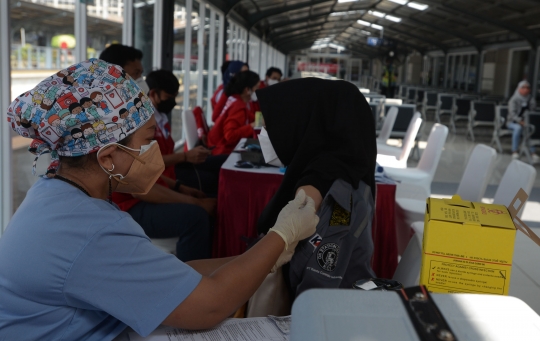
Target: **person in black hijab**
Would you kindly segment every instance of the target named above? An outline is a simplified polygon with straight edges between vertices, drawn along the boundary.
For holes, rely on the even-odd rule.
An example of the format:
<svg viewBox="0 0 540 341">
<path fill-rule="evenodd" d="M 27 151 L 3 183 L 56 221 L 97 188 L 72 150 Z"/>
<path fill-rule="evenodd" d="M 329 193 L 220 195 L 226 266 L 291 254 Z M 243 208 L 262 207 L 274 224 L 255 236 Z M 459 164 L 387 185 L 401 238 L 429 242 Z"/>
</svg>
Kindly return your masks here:
<svg viewBox="0 0 540 341">
<path fill-rule="evenodd" d="M 374 211 L 375 183 L 374 176 L 377 152 L 376 147 L 375 124 L 369 105 L 356 86 L 348 82 L 306 78 L 282 83 L 256 91 L 265 123 L 268 136 L 278 158 L 287 168 L 282 184 L 261 215 L 258 221 L 258 233 L 266 233 L 274 224 L 280 211 L 295 195 L 298 188 L 312 187 L 320 194 L 318 215 L 320 219 L 316 234 L 298 244 L 288 272 L 291 289 L 297 295 L 304 290 L 317 287 L 351 287 L 353 282 L 359 279 L 374 276 L 370 266 L 373 245 L 371 234 L 371 223 Z"/>
</svg>

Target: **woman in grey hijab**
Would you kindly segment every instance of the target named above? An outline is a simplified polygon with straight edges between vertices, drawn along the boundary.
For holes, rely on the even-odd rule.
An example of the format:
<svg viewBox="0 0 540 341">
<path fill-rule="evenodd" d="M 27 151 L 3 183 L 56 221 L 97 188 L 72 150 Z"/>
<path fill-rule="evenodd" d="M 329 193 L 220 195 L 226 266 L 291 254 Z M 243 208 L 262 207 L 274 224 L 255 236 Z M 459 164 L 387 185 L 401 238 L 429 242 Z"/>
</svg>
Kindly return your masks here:
<svg viewBox="0 0 540 341">
<path fill-rule="evenodd" d="M 531 111 L 535 109 L 537 103 L 531 93 L 530 83 L 523 79 L 518 85 L 513 95 L 510 99 L 508 104 L 509 108 L 506 127 L 513 131 L 512 142 L 512 158 L 516 159 L 520 156 L 518 152 L 522 131 L 525 124 L 524 118 L 524 114 L 527 110 Z M 540 162 L 540 158 L 534 153 L 534 148 L 531 148 L 531 152 L 534 163 Z"/>
</svg>

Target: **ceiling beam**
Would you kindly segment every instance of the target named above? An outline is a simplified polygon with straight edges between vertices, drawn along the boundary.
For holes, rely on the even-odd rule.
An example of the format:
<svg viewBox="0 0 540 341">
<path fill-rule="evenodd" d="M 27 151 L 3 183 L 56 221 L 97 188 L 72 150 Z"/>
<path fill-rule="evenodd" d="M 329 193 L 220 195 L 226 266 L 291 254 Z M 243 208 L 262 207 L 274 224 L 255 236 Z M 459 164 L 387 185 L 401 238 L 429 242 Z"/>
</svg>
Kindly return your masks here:
<svg viewBox="0 0 540 341">
<path fill-rule="evenodd" d="M 424 41 L 439 48 L 440 49 L 445 53 L 448 51 L 449 47 L 433 39 L 431 39 L 425 36 L 423 37 L 413 34 L 405 30 L 399 30 L 395 28 L 393 27 L 395 26 L 387 26 L 386 28 L 385 26 L 385 31 L 391 31 L 396 32 L 396 33 L 405 35 L 420 41 Z"/>
<path fill-rule="evenodd" d="M 432 22 L 428 23 L 411 17 L 405 17 L 404 19 L 415 23 L 420 25 L 425 26 L 432 30 L 436 30 L 461 39 L 468 42 L 475 47 L 480 51 L 482 48 L 482 43 L 471 35 L 466 34 L 449 29 L 436 24 Z"/>
<path fill-rule="evenodd" d="M 303 34 L 296 36 L 290 37 L 287 39 L 282 40 L 273 45 L 277 47 L 282 46 L 292 41 L 296 41 L 301 40 L 309 41 L 313 45 L 314 42 L 321 37 L 318 32 L 310 32 L 308 33 Z"/>
<path fill-rule="evenodd" d="M 398 40 L 395 38 L 389 37 L 396 42 L 396 46 L 400 44 L 404 46 L 408 47 L 419 52 L 423 55 L 426 53 L 425 49 L 417 45 L 408 43 L 404 41 L 400 40 Z M 367 36 L 358 35 L 353 33 L 346 32 L 344 32 L 352 35 L 352 37 L 359 38 L 367 38 Z M 358 40 L 351 41 L 353 42 L 364 41 L 360 39 L 356 39 Z M 349 38 L 341 38 L 344 39 L 351 39 Z"/>
<path fill-rule="evenodd" d="M 295 24 L 307 22 L 318 19 L 325 18 L 329 15 L 328 13 L 325 13 L 321 14 L 303 17 L 298 19 L 281 21 L 271 25 L 271 27 L 273 30 Z"/>
<path fill-rule="evenodd" d="M 313 1 L 296 4 L 274 8 L 259 12 L 248 16 L 247 21 L 250 25 L 249 30 L 255 25 L 261 21 L 270 17 L 282 14 L 289 12 L 306 8 L 316 5 L 324 3 L 329 3 L 335 0 L 311 0 Z"/>
<path fill-rule="evenodd" d="M 306 26 L 277 33 L 274 37 L 270 36 L 268 40 L 268 41 L 272 41 L 272 38 L 283 38 L 283 37 L 295 32 L 313 28 L 315 28 L 324 26 L 324 23 L 316 23 L 318 24 L 313 24 Z M 337 26 L 339 27 L 334 27 L 328 29 L 341 29 L 345 27 L 343 26 Z"/>
<path fill-rule="evenodd" d="M 469 12 L 457 7 L 447 4 L 443 1 L 440 5 L 445 8 L 457 13 L 467 16 L 475 20 L 479 20 L 490 24 L 494 26 L 500 27 L 512 32 L 516 33 L 524 38 L 528 41 L 532 48 L 536 49 L 538 40 L 538 37 L 533 33 L 522 27 L 518 26 L 502 21 L 501 21 L 496 18 L 477 13 L 473 13 Z"/>
</svg>

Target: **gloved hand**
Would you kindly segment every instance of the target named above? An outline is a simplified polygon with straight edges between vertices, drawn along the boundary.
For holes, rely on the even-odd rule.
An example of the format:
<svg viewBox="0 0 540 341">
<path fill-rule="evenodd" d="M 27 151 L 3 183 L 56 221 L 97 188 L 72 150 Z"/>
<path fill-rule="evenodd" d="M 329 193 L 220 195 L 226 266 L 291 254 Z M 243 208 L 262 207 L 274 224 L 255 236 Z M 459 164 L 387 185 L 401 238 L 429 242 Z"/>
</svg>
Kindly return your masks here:
<svg viewBox="0 0 540 341">
<path fill-rule="evenodd" d="M 272 273 L 276 272 L 278 268 L 291 261 L 292 258 L 294 254 L 296 246 L 297 246 L 298 242 L 292 243 L 294 244 L 289 245 L 288 249 L 284 250 L 281 254 L 273 267 L 270 272 Z"/>
<path fill-rule="evenodd" d="M 315 233 L 319 218 L 316 213 L 314 200 L 307 196 L 304 190 L 300 190 L 297 194 L 294 200 L 290 201 L 281 211 L 273 228 L 269 230 L 274 232 L 281 236 L 285 242 L 285 249 L 278 259 L 275 268 L 284 264 L 291 260 L 295 248 L 299 241 L 307 238 Z"/>
</svg>

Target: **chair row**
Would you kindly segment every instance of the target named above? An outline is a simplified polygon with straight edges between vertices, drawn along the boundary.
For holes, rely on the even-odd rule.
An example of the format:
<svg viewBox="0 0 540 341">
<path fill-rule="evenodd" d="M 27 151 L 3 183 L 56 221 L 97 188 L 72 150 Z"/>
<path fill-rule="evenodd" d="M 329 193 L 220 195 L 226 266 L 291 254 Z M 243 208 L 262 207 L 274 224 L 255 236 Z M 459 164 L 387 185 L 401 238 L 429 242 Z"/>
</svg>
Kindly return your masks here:
<svg viewBox="0 0 540 341">
<path fill-rule="evenodd" d="M 449 89 L 437 89 L 413 86 L 400 85 L 397 97 L 407 103 L 415 104 L 420 105 L 424 105 L 426 100 L 429 102 L 433 102 L 433 94 L 444 93 L 451 94 L 459 98 L 470 98 L 476 100 L 494 101 L 494 102 L 502 104 L 505 102 L 505 98 L 503 96 L 495 95 L 483 95 L 467 93 L 455 92 Z M 427 99 L 428 96 L 430 96 L 432 100 Z"/>
</svg>

